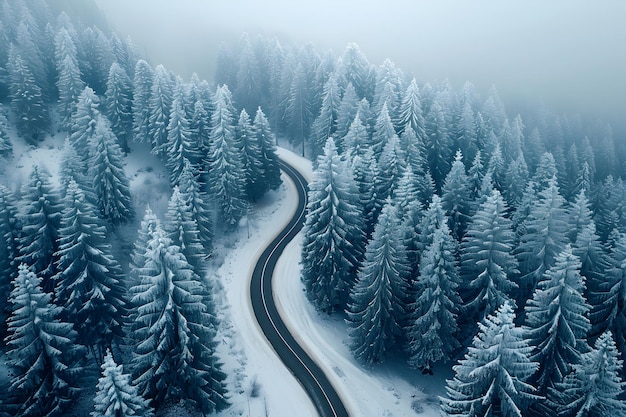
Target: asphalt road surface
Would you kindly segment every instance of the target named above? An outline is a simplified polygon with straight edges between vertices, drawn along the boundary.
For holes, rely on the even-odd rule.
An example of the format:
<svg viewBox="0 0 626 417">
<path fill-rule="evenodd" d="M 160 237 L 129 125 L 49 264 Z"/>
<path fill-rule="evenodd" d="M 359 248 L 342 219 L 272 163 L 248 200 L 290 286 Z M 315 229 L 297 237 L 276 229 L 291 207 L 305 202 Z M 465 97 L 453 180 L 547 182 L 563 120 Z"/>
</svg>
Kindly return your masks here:
<svg viewBox="0 0 626 417">
<path fill-rule="evenodd" d="M 349 415 L 340 397 L 324 373 L 296 341 L 281 318 L 274 302 L 272 287 L 272 277 L 275 266 L 284 249 L 299 232 L 304 223 L 308 187 L 307 182 L 301 174 L 293 167 L 281 160 L 281 170 L 292 179 L 296 186 L 299 200 L 297 209 L 293 217 L 287 225 L 262 253 L 258 260 L 252 275 L 250 291 L 253 310 L 257 320 L 267 339 L 282 361 L 300 383 L 310 397 L 320 416 L 325 417 L 345 417 Z M 296 276 L 292 279 L 300 279 Z"/>
</svg>

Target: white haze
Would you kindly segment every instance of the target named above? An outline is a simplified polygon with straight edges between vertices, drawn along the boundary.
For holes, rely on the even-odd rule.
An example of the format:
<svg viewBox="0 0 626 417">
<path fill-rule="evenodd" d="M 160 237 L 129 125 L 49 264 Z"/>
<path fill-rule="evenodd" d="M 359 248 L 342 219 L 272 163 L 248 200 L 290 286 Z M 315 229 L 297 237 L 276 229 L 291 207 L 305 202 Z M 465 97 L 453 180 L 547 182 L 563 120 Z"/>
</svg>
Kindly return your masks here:
<svg viewBox="0 0 626 417">
<path fill-rule="evenodd" d="M 484 93 L 494 83 L 508 108 L 531 103 L 543 103 L 556 112 L 577 112 L 610 121 L 620 132 L 626 110 L 626 1 L 542 0 L 512 1 L 480 0 L 321 0 L 309 1 L 277 0 L 95 0 L 114 28 L 131 37 L 140 50 L 154 63 L 161 63 L 187 78 L 193 71 L 210 80 L 214 69 L 214 61 L 220 44 L 233 45 L 242 33 L 274 35 L 297 44 L 312 42 L 320 54 L 331 48 L 339 55 L 348 42 L 356 42 L 372 63 L 378 64 L 389 57 L 399 67 L 425 81 L 439 81 L 448 78 L 457 89 L 468 79 Z"/>
</svg>

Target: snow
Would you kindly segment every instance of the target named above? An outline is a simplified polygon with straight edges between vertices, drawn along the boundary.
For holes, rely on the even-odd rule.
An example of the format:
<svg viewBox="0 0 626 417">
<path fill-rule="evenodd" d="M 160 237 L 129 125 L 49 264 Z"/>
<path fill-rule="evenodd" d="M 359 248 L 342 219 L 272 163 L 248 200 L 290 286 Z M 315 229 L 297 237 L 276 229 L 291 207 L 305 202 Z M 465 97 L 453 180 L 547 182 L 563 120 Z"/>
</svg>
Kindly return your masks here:
<svg viewBox="0 0 626 417">
<path fill-rule="evenodd" d="M 435 376 L 424 376 L 418 371 L 408 369 L 403 359 L 393 359 L 384 365 L 365 367 L 353 358 L 347 346 L 347 326 L 341 316 L 329 316 L 317 313 L 306 298 L 300 278 L 300 256 L 302 236 L 298 235 L 286 249 L 276 268 L 274 280 L 274 291 L 281 314 L 298 341 L 304 345 L 311 356 L 319 363 L 342 397 L 351 415 L 358 416 L 440 416 L 437 396 L 444 395 L 445 378 L 451 378 L 450 364 L 434 368 Z M 249 225 L 250 235 L 248 239 L 246 229 L 239 231 L 240 237 L 235 249 L 226 254 L 223 265 L 216 273 L 221 280 L 228 310 L 225 314 L 229 319 L 227 336 L 223 341 L 227 348 L 222 357 L 226 362 L 225 369 L 230 375 L 237 365 L 239 385 L 245 392 L 232 394 L 233 406 L 220 416 L 247 415 L 294 416 L 316 416 L 315 409 L 301 387 L 277 357 L 262 334 L 254 318 L 248 295 L 249 277 L 257 257 L 265 246 L 288 221 L 296 206 L 294 185 L 288 181 L 276 192 L 272 192 L 253 212 Z M 311 162 L 283 148 L 278 148 L 280 157 L 298 168 L 309 181 L 313 176 Z M 259 397 L 251 399 L 247 392 L 255 380 L 262 387 Z M 239 364 L 230 363 L 236 357 Z"/>
</svg>

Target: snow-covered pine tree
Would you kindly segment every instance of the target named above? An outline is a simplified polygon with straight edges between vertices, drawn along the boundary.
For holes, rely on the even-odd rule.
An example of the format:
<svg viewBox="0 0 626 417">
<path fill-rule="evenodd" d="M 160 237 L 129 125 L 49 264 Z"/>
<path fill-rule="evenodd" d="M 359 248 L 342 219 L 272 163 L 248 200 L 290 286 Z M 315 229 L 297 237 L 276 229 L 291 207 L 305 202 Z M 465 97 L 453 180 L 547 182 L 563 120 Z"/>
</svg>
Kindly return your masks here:
<svg viewBox="0 0 626 417">
<path fill-rule="evenodd" d="M 31 71 L 22 58 L 15 46 L 12 46 L 9 51 L 8 61 L 6 65 L 9 78 L 10 107 L 15 117 L 17 130 L 19 134 L 32 144 L 37 144 L 43 133 L 48 128 L 49 122 L 49 118 L 48 109 L 45 103 L 42 91 Z"/>
<path fill-rule="evenodd" d="M 542 364 L 534 378 L 537 382 L 538 392 L 543 396 L 549 387 L 554 387 L 570 372 L 572 364 L 580 363 L 582 354 L 589 350 L 586 339 L 591 326 L 587 316 L 590 308 L 583 295 L 584 287 L 583 278 L 580 274 L 581 261 L 572 253 L 572 247 L 568 244 L 556 257 L 555 264 L 545 272 L 526 308 L 525 332 L 533 349 L 532 358 Z"/>
<path fill-rule="evenodd" d="M 29 266 L 42 280 L 42 289 L 46 292 L 52 292 L 53 286 L 51 278 L 56 272 L 54 255 L 58 248 L 58 232 L 60 224 L 62 208 L 58 192 L 50 185 L 49 174 L 35 165 L 30 174 L 29 179 L 22 192 L 25 208 L 20 219 L 22 227 L 19 243 L 20 250 L 19 261 Z"/>
<path fill-rule="evenodd" d="M 129 152 L 128 142 L 132 136 L 133 122 L 132 104 L 133 97 L 131 80 L 125 70 L 115 61 L 110 67 L 105 95 L 105 102 L 106 114 L 111 124 L 111 129 L 116 136 L 119 144 L 125 153 Z"/>
<path fill-rule="evenodd" d="M 293 75 L 288 90 L 285 112 L 284 118 L 286 122 L 287 132 L 293 145 L 302 144 L 302 155 L 304 156 L 305 147 L 304 145 L 310 133 L 310 127 L 314 117 L 312 105 L 313 100 L 309 76 L 306 67 L 306 62 L 300 61 L 294 62 Z"/>
<path fill-rule="evenodd" d="M 422 256 L 419 276 L 414 285 L 414 292 L 418 298 L 409 306 L 411 318 L 407 331 L 409 358 L 409 365 L 429 372 L 431 367 L 435 362 L 450 360 L 459 347 L 457 319 L 461 302 L 458 292 L 459 280 L 457 262 L 455 254 L 457 250 L 457 243 L 451 235 L 447 223 L 443 222 L 435 229 L 432 244 L 428 246 Z"/>
<path fill-rule="evenodd" d="M 324 149 L 324 154 L 320 156 L 313 180 L 309 187 L 309 198 L 306 221 L 303 229 L 304 239 L 302 250 L 302 276 L 308 297 L 318 309 L 325 311 L 343 310 L 347 303 L 349 291 L 356 277 L 356 272 L 364 253 L 364 235 L 360 203 L 357 199 L 359 194 L 347 164 L 339 157 L 332 138 L 329 138 Z"/>
<path fill-rule="evenodd" d="M 216 329 L 210 324 L 216 320 L 212 305 L 205 302 L 210 298 L 206 289 L 181 252 L 179 247 L 173 244 L 161 227 L 156 223 L 152 238 L 148 243 L 143 257 L 144 263 L 139 269 L 139 283 L 131 289 L 132 296 L 131 303 L 135 312 L 132 318 L 132 334 L 134 342 L 134 352 L 132 362 L 134 381 L 142 395 L 158 406 L 169 400 L 191 399 L 205 413 L 223 410 L 228 404 L 224 381 L 226 377 L 216 354 Z"/>
<path fill-rule="evenodd" d="M 245 174 L 245 189 L 247 198 L 249 202 L 254 202 L 264 194 L 263 179 L 264 176 L 262 159 L 263 159 L 261 147 L 256 137 L 255 132 L 248 113 L 243 109 L 240 114 L 235 132 L 236 132 L 237 141 L 240 145 L 242 150 L 242 158 Z"/>
<path fill-rule="evenodd" d="M 399 129 L 398 131 L 400 135 L 408 128 L 410 127 L 418 138 L 423 142 L 425 137 L 425 133 L 424 126 L 425 122 L 422 109 L 419 88 L 414 77 L 411 81 L 404 94 L 398 109 L 399 120 L 396 123 Z"/>
<path fill-rule="evenodd" d="M 535 388 L 527 382 L 539 365 L 530 359 L 531 348 L 525 340 L 523 330 L 514 325 L 515 315 L 512 306 L 506 302 L 493 315 L 489 315 L 479 326 L 480 330 L 464 357 L 453 368 L 456 376 L 446 382 L 447 397 L 441 398 L 443 411 L 449 416 L 477 417 L 498 416 L 522 416 L 531 401 L 540 399 L 535 393 Z"/>
<path fill-rule="evenodd" d="M 608 329 L 612 331 L 615 337 L 615 341 L 619 351 L 624 355 L 626 352 L 626 233 L 620 233 L 615 237 L 609 259 L 610 263 L 610 267 L 606 272 L 603 282 L 596 286 L 589 294 L 590 301 L 593 308 L 590 317 L 593 326 L 593 330 L 592 334 L 597 335 Z"/>
<path fill-rule="evenodd" d="M 98 381 L 96 394 L 94 398 L 94 410 L 89 414 L 93 417 L 153 417 L 154 413 L 147 400 L 142 397 L 139 393 L 136 386 L 132 385 L 131 378 L 129 374 L 124 373 L 123 366 L 116 363 L 110 350 L 107 350 L 104 360 L 101 366 L 101 375 Z"/>
<path fill-rule="evenodd" d="M 327 140 L 335 131 L 335 125 L 341 100 L 341 92 L 337 82 L 336 75 L 332 72 L 324 86 L 323 97 L 320 112 L 311 125 L 311 130 L 309 143 L 311 150 L 311 159 L 315 160 L 323 151 L 324 146 Z"/>
<path fill-rule="evenodd" d="M 384 201 L 377 198 L 379 189 L 377 181 L 379 171 L 377 162 L 372 150 L 368 148 L 361 154 L 357 154 L 352 158 L 351 167 L 353 177 L 359 193 L 359 197 L 360 207 L 362 211 L 363 225 L 366 238 L 369 238 L 373 232 L 376 222 Z"/>
<path fill-rule="evenodd" d="M 205 250 L 200 240 L 199 235 L 198 227 L 192 213 L 192 207 L 180 191 L 178 186 L 175 186 L 169 201 L 165 219 L 163 226 L 169 237 L 176 246 L 180 247 L 182 253 L 193 268 L 197 275 L 202 276 L 205 269 Z"/>
<path fill-rule="evenodd" d="M 448 223 L 451 233 L 458 242 L 463 238 L 469 220 L 470 206 L 470 197 L 469 180 L 465 171 L 465 167 L 462 161 L 463 156 L 460 150 L 458 150 L 450 171 L 446 177 L 442 190 L 442 206 L 448 217 Z"/>
<path fill-rule="evenodd" d="M 582 355 L 581 362 L 573 365 L 573 371 L 567 375 L 562 383 L 558 383 L 554 389 L 550 389 L 548 395 L 549 402 L 560 417 L 587 417 L 620 416 L 626 415 L 626 403 L 622 397 L 626 384 L 620 376 L 623 371 L 623 362 L 620 358 L 611 334 L 608 330 L 598 338 L 593 349 Z"/>
<path fill-rule="evenodd" d="M 78 62 L 77 51 L 75 44 L 69 32 L 66 28 L 61 28 L 57 33 L 55 37 L 55 49 L 56 69 L 58 73 L 57 86 L 59 93 L 60 112 L 62 117 L 62 124 L 68 128 L 71 115 L 74 113 L 78 98 L 85 86 L 84 82 L 82 81 Z"/>
<path fill-rule="evenodd" d="M 350 301 L 346 309 L 350 340 L 350 347 L 355 357 L 368 364 L 383 362 L 389 354 L 403 342 L 403 328 L 407 320 L 408 311 L 407 300 L 409 267 L 396 210 L 389 199 L 382 210 L 372 237 L 365 251 L 365 257 L 356 282 L 350 292 Z"/>
<path fill-rule="evenodd" d="M 381 155 L 383 150 L 388 142 L 396 135 L 395 130 L 388 108 L 387 103 L 383 103 L 380 112 L 376 117 L 372 134 L 371 139 L 368 143 L 378 160 Z"/>
<path fill-rule="evenodd" d="M 40 278 L 22 263 L 17 276 L 14 280 L 10 298 L 12 306 L 12 313 L 8 320 L 7 355 L 7 363 L 11 369 L 13 377 L 11 382 L 8 406 L 12 414 L 27 417 L 55 416 L 63 415 L 63 411 L 76 397 L 80 390 L 78 380 L 83 371 L 82 359 L 85 349 L 76 342 L 76 333 L 70 324 L 59 321 L 60 308 L 51 303 L 51 294 L 42 291 Z"/>
<path fill-rule="evenodd" d="M 207 257 L 210 253 L 212 248 L 214 235 L 213 228 L 213 221 L 212 214 L 208 207 L 206 195 L 202 192 L 199 182 L 189 161 L 185 161 L 184 168 L 181 175 L 178 187 L 185 201 L 190 205 L 192 218 L 193 218 L 198 228 L 199 238 L 205 249 Z"/>
<path fill-rule="evenodd" d="M 8 308 L 9 295 L 11 290 L 11 283 L 17 273 L 17 268 L 16 259 L 19 253 L 18 240 L 20 230 L 17 218 L 17 212 L 15 202 L 11 195 L 10 191 L 4 186 L 0 184 L 0 323 L 6 323 Z M 0 326 L 0 338 L 4 339 L 6 329 L 4 324 Z"/>
<path fill-rule="evenodd" d="M 192 161 L 199 161 L 200 155 L 198 145 L 193 139 L 189 121 L 186 115 L 182 91 L 178 90 L 171 105 L 171 109 L 169 117 L 169 122 L 167 126 L 167 141 L 165 145 L 166 159 L 166 165 L 169 171 L 170 177 L 170 183 L 175 185 L 179 183 L 181 174 L 184 167 L 184 160 Z"/>
<path fill-rule="evenodd" d="M 122 151 L 118 144 L 115 136 L 112 132 L 106 119 L 100 115 L 97 119 L 91 144 L 92 152 L 89 167 L 89 174 L 93 181 L 93 185 L 97 198 L 98 208 L 103 216 L 114 224 L 124 223 L 134 217 L 134 210 L 130 193 L 129 182 L 123 168 L 123 162 Z"/>
<path fill-rule="evenodd" d="M 503 191 L 503 196 L 504 196 L 508 206 L 512 209 L 518 207 L 524 197 L 524 191 L 529 179 L 528 167 L 522 153 L 520 155 L 517 159 L 510 162 L 506 170 L 504 178 Z"/>
<path fill-rule="evenodd" d="M 348 130 L 356 115 L 358 110 L 359 99 L 352 83 L 348 83 L 343 93 L 337 112 L 337 117 L 335 121 L 335 136 L 338 141 L 337 146 L 340 153 L 343 153 L 345 149 L 343 145 L 343 137 L 347 134 Z"/>
<path fill-rule="evenodd" d="M 476 156 L 479 151 L 481 146 L 478 142 L 477 134 L 477 130 L 474 111 L 470 100 L 466 100 L 462 103 L 456 125 L 455 138 L 456 144 L 461 150 L 467 159 L 466 158 L 466 163 L 475 161 Z M 471 166 L 467 166 L 468 170 Z"/>
<path fill-rule="evenodd" d="M 122 269 L 111 253 L 111 248 L 106 239 L 106 229 L 95 213 L 95 208 L 86 199 L 78 184 L 71 179 L 67 187 L 59 232 L 59 248 L 56 256 L 58 273 L 54 276 L 56 304 L 63 307 L 62 319 L 73 324 L 78 334 L 77 342 L 90 348 L 96 362 L 101 363 L 106 348 L 110 347 L 115 338 L 121 338 L 125 306 Z"/>
<path fill-rule="evenodd" d="M 13 150 L 13 145 L 11 140 L 9 136 L 9 130 L 8 121 L 5 115 L 4 107 L 0 103 L 0 157 L 8 158 L 12 154 Z"/>
<path fill-rule="evenodd" d="M 240 148 L 237 144 L 235 133 L 235 125 L 232 110 L 232 98 L 227 86 L 220 86 L 216 91 L 213 105 L 214 109 L 211 119 L 211 146 L 208 159 L 208 188 L 214 199 L 220 220 L 229 228 L 235 228 L 246 213 L 247 206 L 245 198 L 245 172 Z"/>
<path fill-rule="evenodd" d="M 367 145 L 369 138 L 366 126 L 362 122 L 360 113 L 358 111 L 350 125 L 348 131 L 342 140 L 343 149 L 343 153 L 347 158 L 351 162 L 356 155 L 362 155 Z"/>
<path fill-rule="evenodd" d="M 167 130 L 170 115 L 173 97 L 173 88 L 171 78 L 166 68 L 162 65 L 158 65 L 154 71 L 150 96 L 148 107 L 149 109 L 148 135 L 152 148 L 152 152 L 161 157 L 165 156 L 168 132 Z"/>
<path fill-rule="evenodd" d="M 450 146 L 449 128 L 446 121 L 446 116 L 438 98 L 431 106 L 425 118 L 425 126 L 426 138 L 425 143 L 427 151 L 427 159 L 430 169 L 431 174 L 435 183 L 436 190 L 440 190 L 449 171 L 451 164 L 451 156 L 452 150 Z"/>
<path fill-rule="evenodd" d="M 522 307 L 529 297 L 546 270 L 553 266 L 557 255 L 564 249 L 567 242 L 567 222 L 568 218 L 564 199 L 559 193 L 556 176 L 553 176 L 546 188 L 539 192 L 537 201 L 533 202 L 528 199 L 529 209 L 528 215 L 521 226 L 523 233 L 520 237 L 520 241 L 515 253 L 519 263 L 519 269 L 521 273 L 518 284 L 518 293 L 515 298 L 518 303 L 518 307 Z"/>
<path fill-rule="evenodd" d="M 133 124 L 133 136 L 135 141 L 140 142 L 150 142 L 149 130 L 150 128 L 150 109 L 149 104 L 152 91 L 152 86 L 154 73 L 150 65 L 145 60 L 138 60 L 135 66 L 133 82 L 134 90 L 132 106 Z"/>
<path fill-rule="evenodd" d="M 262 161 L 263 183 L 263 193 L 272 190 L 276 190 L 282 184 L 280 168 L 278 155 L 276 153 L 275 137 L 270 128 L 269 122 L 260 107 L 257 110 L 253 123 L 253 129 L 256 140 L 261 149 Z"/>
<path fill-rule="evenodd" d="M 101 114 L 99 110 L 100 101 L 93 90 L 87 85 L 80 94 L 74 110 L 68 123 L 70 132 L 69 141 L 78 155 L 80 154 L 84 173 L 86 173 L 90 164 L 89 163 L 90 151 L 95 133 L 96 123 L 98 118 Z"/>
<path fill-rule="evenodd" d="M 419 227 L 419 233 L 417 237 L 416 247 L 419 254 L 423 253 L 428 246 L 432 245 L 435 230 L 441 228 L 441 224 L 447 221 L 444 210 L 443 211 L 441 198 L 435 194 L 432 199 L 421 220 L 421 223 Z"/>
<path fill-rule="evenodd" d="M 466 234 L 461 245 L 461 274 L 463 278 L 463 287 L 461 291 L 467 311 L 464 315 L 469 322 L 480 322 L 488 315 L 493 314 L 499 306 L 506 302 L 513 303 L 511 296 L 512 292 L 518 285 L 512 279 L 517 273 L 517 259 L 511 254 L 514 243 L 514 237 L 511 222 L 506 216 L 507 207 L 500 194 L 497 190 L 493 190 L 486 198 L 472 217 Z"/>
</svg>

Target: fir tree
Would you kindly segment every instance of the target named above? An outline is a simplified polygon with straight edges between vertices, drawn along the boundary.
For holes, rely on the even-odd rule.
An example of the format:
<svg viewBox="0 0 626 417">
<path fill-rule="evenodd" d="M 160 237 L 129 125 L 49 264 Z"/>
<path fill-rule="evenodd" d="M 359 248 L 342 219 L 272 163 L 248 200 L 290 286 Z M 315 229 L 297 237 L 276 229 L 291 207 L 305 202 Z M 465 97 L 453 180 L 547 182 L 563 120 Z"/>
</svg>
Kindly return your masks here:
<svg viewBox="0 0 626 417">
<path fill-rule="evenodd" d="M 181 174 L 184 167 L 184 160 L 195 161 L 199 160 L 199 150 L 196 142 L 193 142 L 190 128 L 190 124 L 185 113 L 183 98 L 180 92 L 173 100 L 167 128 L 167 143 L 165 143 L 167 160 L 166 165 L 170 174 L 170 184 L 179 184 Z"/>
<path fill-rule="evenodd" d="M 469 181 L 465 171 L 465 167 L 462 161 L 462 152 L 458 150 L 450 171 L 446 177 L 442 190 L 442 205 L 448 217 L 448 222 L 452 235 L 459 241 L 463 238 L 469 218 L 470 205 L 469 202 L 470 195 L 469 191 Z"/>
<path fill-rule="evenodd" d="M 101 367 L 102 372 L 97 385 L 97 391 L 94 400 L 94 408 L 96 409 L 89 414 L 93 417 L 154 417 L 153 411 L 146 400 L 140 396 L 136 387 L 132 385 L 130 375 L 123 372 L 123 367 L 115 362 L 110 350 L 107 350 L 104 360 Z"/>
<path fill-rule="evenodd" d="M 249 115 L 245 110 L 241 111 L 236 130 L 237 142 L 239 142 L 242 149 L 242 158 L 245 174 L 245 187 L 247 199 L 251 202 L 255 201 L 262 196 L 264 192 L 263 181 L 263 158 L 261 148 L 254 131 Z"/>
<path fill-rule="evenodd" d="M 123 298 L 124 290 L 122 286 L 123 274 L 120 266 L 111 254 L 111 248 L 106 241 L 106 230 L 95 213 L 95 208 L 88 203 L 76 182 L 70 180 L 64 200 L 64 208 L 61 214 L 62 221 L 59 231 L 59 249 L 57 253 L 57 268 L 59 272 L 54 276 L 55 286 L 56 304 L 63 307 L 63 319 L 72 323 L 78 334 L 77 342 L 91 348 L 97 362 L 101 362 L 104 355 L 104 348 L 110 346 L 115 337 L 121 337 L 125 302 Z"/>
<path fill-rule="evenodd" d="M 9 136 L 9 128 L 7 119 L 5 115 L 3 106 L 0 103 L 0 157 L 8 158 L 12 154 L 13 150 L 13 146 L 11 140 Z"/>
<path fill-rule="evenodd" d="M 396 134 L 388 108 L 387 103 L 383 103 L 379 114 L 375 121 L 372 136 L 369 145 L 376 156 L 380 156 L 385 146 Z"/>
<path fill-rule="evenodd" d="M 423 141 L 425 137 L 424 123 L 425 123 L 421 105 L 420 94 L 415 77 L 411 81 L 404 94 L 398 110 L 399 118 L 397 122 L 399 129 L 399 134 L 401 134 L 409 127 L 412 129 L 416 136 Z"/>
<path fill-rule="evenodd" d="M 53 287 L 51 278 L 56 272 L 54 255 L 58 248 L 58 233 L 61 217 L 61 209 L 60 198 L 57 191 L 53 189 L 49 181 L 49 174 L 35 165 L 32 170 L 28 182 L 23 189 L 24 202 L 26 207 L 21 217 L 22 231 L 20 238 L 20 252 L 19 261 L 29 266 L 42 280 L 43 290 L 50 293 Z"/>
<path fill-rule="evenodd" d="M 18 241 L 19 235 L 19 226 L 17 218 L 17 212 L 15 203 L 8 189 L 4 186 L 0 184 L 0 323 L 6 323 L 8 308 L 9 295 L 11 290 L 11 283 L 17 273 L 17 266 L 16 261 L 19 251 Z M 5 328 L 3 324 L 0 328 L 0 337 L 4 340 L 5 332 Z"/>
<path fill-rule="evenodd" d="M 129 152 L 128 142 L 132 135 L 133 124 L 132 101 L 132 94 L 131 81 L 126 72 L 116 61 L 111 66 L 108 76 L 107 87 L 105 94 L 105 100 L 106 114 L 111 124 L 111 129 L 116 136 L 122 149 L 125 153 Z"/>
<path fill-rule="evenodd" d="M 180 191 L 178 186 L 175 186 L 169 201 L 168 207 L 164 224 L 164 229 L 173 243 L 180 248 L 181 252 L 185 257 L 196 273 L 201 277 L 204 270 L 204 248 L 199 238 L 199 231 L 195 220 L 193 217 L 192 208 Z"/>
<path fill-rule="evenodd" d="M 49 125 L 49 118 L 48 109 L 45 103 L 42 91 L 34 76 L 16 49 L 12 47 L 9 52 L 9 56 L 7 64 L 7 69 L 9 77 L 9 86 L 11 102 L 10 107 L 15 117 L 17 130 L 19 134 L 32 144 L 36 144 L 40 140 L 42 135 Z"/>
<path fill-rule="evenodd" d="M 337 146 L 341 154 L 345 150 L 342 139 L 347 133 L 357 113 L 359 105 L 359 99 L 351 82 L 346 86 L 337 111 L 337 117 L 335 121 L 335 136 L 338 141 Z"/>
<path fill-rule="evenodd" d="M 350 302 L 347 309 L 351 350 L 356 357 L 366 363 L 381 363 L 402 339 L 402 328 L 406 320 L 407 313 L 406 296 L 408 288 L 408 277 L 409 269 L 406 252 L 400 231 L 400 225 L 395 208 L 388 201 L 382 211 L 370 242 L 367 246 L 365 257 L 356 282 L 350 293 Z"/>
<path fill-rule="evenodd" d="M 346 134 L 343 138 L 343 153 L 351 160 L 358 154 L 362 154 L 369 138 L 369 135 L 366 128 L 361 119 L 360 113 L 358 111 Z"/>
<path fill-rule="evenodd" d="M 183 198 L 190 207 L 191 215 L 198 228 L 199 238 L 208 256 L 212 248 L 213 236 L 213 222 L 212 215 L 208 207 L 206 195 L 202 192 L 198 180 L 195 175 L 192 167 L 189 161 L 185 161 L 183 171 L 182 171 L 178 186 Z"/>
<path fill-rule="evenodd" d="M 10 388 L 10 408 L 14 407 L 13 415 L 38 417 L 43 416 L 60 416 L 79 393 L 78 379 L 82 371 L 81 358 L 84 353 L 84 348 L 76 343 L 76 333 L 70 324 L 59 321 L 60 308 L 51 303 L 51 295 L 42 291 L 40 278 L 27 268 L 26 264 L 21 264 L 11 292 L 12 313 L 8 321 L 7 354 L 8 364 L 12 371 L 13 376 Z"/>
<path fill-rule="evenodd" d="M 494 313 L 498 307 L 506 302 L 512 303 L 511 294 L 517 286 L 512 279 L 517 273 L 517 261 L 511 253 L 513 248 L 514 238 L 511 222 L 506 216 L 506 206 L 498 190 L 493 190 L 472 217 L 466 234 L 461 245 L 461 269 L 464 283 L 463 294 L 464 302 L 468 309 L 469 316 L 468 321 L 481 322 L 486 316 Z"/>
<path fill-rule="evenodd" d="M 364 237 L 362 225 L 360 205 L 354 198 L 359 195 L 347 165 L 338 155 L 333 141 L 331 137 L 325 146 L 324 155 L 320 156 L 313 180 L 309 188 L 309 201 L 307 207 L 307 216 L 303 231 L 304 239 L 302 250 L 302 276 L 308 296 L 315 306 L 321 310 L 330 312 L 338 309 L 343 310 L 346 304 L 349 290 L 352 286 L 364 251 Z"/>
<path fill-rule="evenodd" d="M 455 255 L 457 243 L 451 235 L 445 221 L 434 232 L 431 245 L 427 247 L 422 256 L 419 276 L 415 285 L 414 291 L 418 296 L 412 308 L 412 320 L 407 332 L 409 340 L 408 350 L 411 355 L 409 364 L 424 371 L 430 371 L 431 366 L 435 363 L 442 360 L 446 361 L 451 359 L 460 345 L 457 339 L 458 333 L 457 321 L 458 307 L 462 302 L 458 294 L 459 279 Z"/>
<path fill-rule="evenodd" d="M 324 86 L 323 98 L 320 113 L 311 125 L 310 146 L 312 151 L 311 158 L 315 160 L 316 157 L 322 153 L 325 144 L 327 140 L 335 131 L 335 123 L 337 119 L 340 102 L 340 92 L 335 75 L 331 74 L 328 80 Z"/>
<path fill-rule="evenodd" d="M 159 156 L 164 156 L 166 151 L 167 138 L 168 134 L 167 128 L 169 124 L 169 119 L 173 97 L 173 89 L 169 73 L 162 64 L 155 67 L 151 91 L 149 102 L 148 135 L 152 148 L 152 152 Z"/>
<path fill-rule="evenodd" d="M 138 60 L 135 66 L 133 82 L 134 90 L 132 106 L 133 124 L 133 130 L 134 140 L 138 142 L 150 142 L 149 130 L 150 128 L 150 109 L 149 104 L 152 91 L 152 87 L 154 74 L 152 69 L 148 63 L 143 60 Z"/>
<path fill-rule="evenodd" d="M 590 323 L 586 316 L 590 308 L 583 296 L 584 285 L 580 270 L 581 263 L 572 253 L 572 248 L 568 245 L 557 257 L 553 266 L 545 272 L 532 298 L 526 306 L 526 330 L 533 353 L 532 358 L 542 364 L 536 376 L 538 392 L 545 395 L 547 389 L 562 381 L 569 372 L 572 364 L 580 363 L 582 354 L 589 350 L 585 339 L 590 328 Z"/>
<path fill-rule="evenodd" d="M 70 116 L 74 113 L 76 104 L 78 98 L 85 86 L 82 80 L 79 67 L 76 47 L 71 35 L 67 29 L 61 28 L 57 33 L 55 39 L 55 47 L 56 67 L 58 74 L 57 87 L 59 91 L 59 101 L 61 109 L 62 121 L 64 126 L 69 127 Z"/>
<path fill-rule="evenodd" d="M 98 208 L 103 216 L 115 224 L 123 223 L 131 219 L 134 214 L 128 180 L 123 168 L 122 152 L 116 140 L 115 136 L 110 129 L 106 120 L 102 115 L 97 118 L 92 145 L 93 149 L 89 169 L 89 173 L 93 180 L 93 185 L 97 198 Z"/>
<path fill-rule="evenodd" d="M 89 165 L 90 150 L 94 140 L 96 124 L 98 118 L 101 114 L 99 110 L 99 99 L 91 88 L 87 86 L 80 94 L 73 113 L 68 123 L 70 129 L 69 142 L 73 147 L 77 154 L 81 156 L 81 160 L 83 165 L 82 171 L 86 173 Z"/>
<path fill-rule="evenodd" d="M 534 394 L 535 388 L 527 382 L 539 365 L 530 359 L 531 349 L 523 336 L 523 331 L 514 325 L 515 314 L 510 304 L 505 302 L 494 315 L 490 315 L 478 325 L 480 330 L 464 357 L 453 368 L 455 376 L 446 383 L 447 398 L 442 398 L 442 410 L 449 416 L 477 417 L 482 416 L 522 416 L 531 400 L 541 399 Z"/>
<path fill-rule="evenodd" d="M 534 204 L 530 201 L 531 205 L 528 216 L 522 225 L 524 232 L 521 236 L 519 245 L 515 251 L 521 273 L 520 282 L 520 294 L 516 298 L 521 307 L 534 289 L 538 281 L 546 270 L 553 266 L 557 255 L 563 250 L 567 241 L 567 213 L 564 207 L 565 201 L 558 191 L 556 177 L 552 177 L 545 189 L 539 193 L 538 200 Z"/>
<path fill-rule="evenodd" d="M 450 168 L 451 151 L 449 137 L 449 133 L 444 111 L 438 99 L 431 107 L 425 118 L 425 124 L 426 138 L 425 143 L 427 151 L 427 158 L 431 174 L 435 183 L 437 190 L 441 190 L 446 176 Z"/>
<path fill-rule="evenodd" d="M 270 128 L 268 121 L 260 107 L 257 110 L 253 123 L 253 129 L 256 140 L 261 149 L 263 180 L 263 185 L 262 189 L 264 193 L 270 190 L 277 190 L 282 183 L 280 170 L 279 159 L 276 153 L 275 137 Z"/>
<path fill-rule="evenodd" d="M 620 376 L 623 366 L 610 331 L 606 331 L 598 338 L 593 349 L 582 355 L 581 362 L 573 365 L 573 371 L 567 375 L 562 383 L 557 384 L 556 388 L 550 390 L 548 398 L 550 403 L 557 412 L 559 417 L 594 417 L 626 415 L 626 404 L 621 397 L 624 391 L 625 384 Z"/>
<path fill-rule="evenodd" d="M 134 353 L 132 362 L 134 381 L 142 395 L 159 405 L 169 400 L 191 399 L 205 413 L 223 410 L 228 404 L 224 381 L 225 377 L 215 352 L 217 343 L 215 342 L 216 330 L 211 324 L 215 322 L 212 304 L 205 304 L 209 297 L 205 288 L 177 246 L 173 244 L 158 224 L 143 256 L 145 261 L 139 269 L 139 284 L 131 288 L 132 298 L 131 303 L 135 310 L 132 320 L 133 325 Z"/>
<path fill-rule="evenodd" d="M 392 193 L 403 174 L 406 167 L 406 159 L 403 151 L 401 148 L 399 138 L 394 133 L 384 147 L 379 157 L 378 165 L 379 171 L 376 181 L 377 189 L 376 196 L 381 205 Z"/>
<path fill-rule="evenodd" d="M 211 145 L 208 166 L 208 186 L 217 206 L 219 217 L 228 228 L 234 228 L 245 214 L 247 207 L 245 199 L 245 173 L 240 149 L 237 145 L 235 134 L 235 125 L 233 119 L 231 95 L 227 87 L 222 85 L 216 92 L 214 100 L 214 111 L 211 118 Z"/>
</svg>

